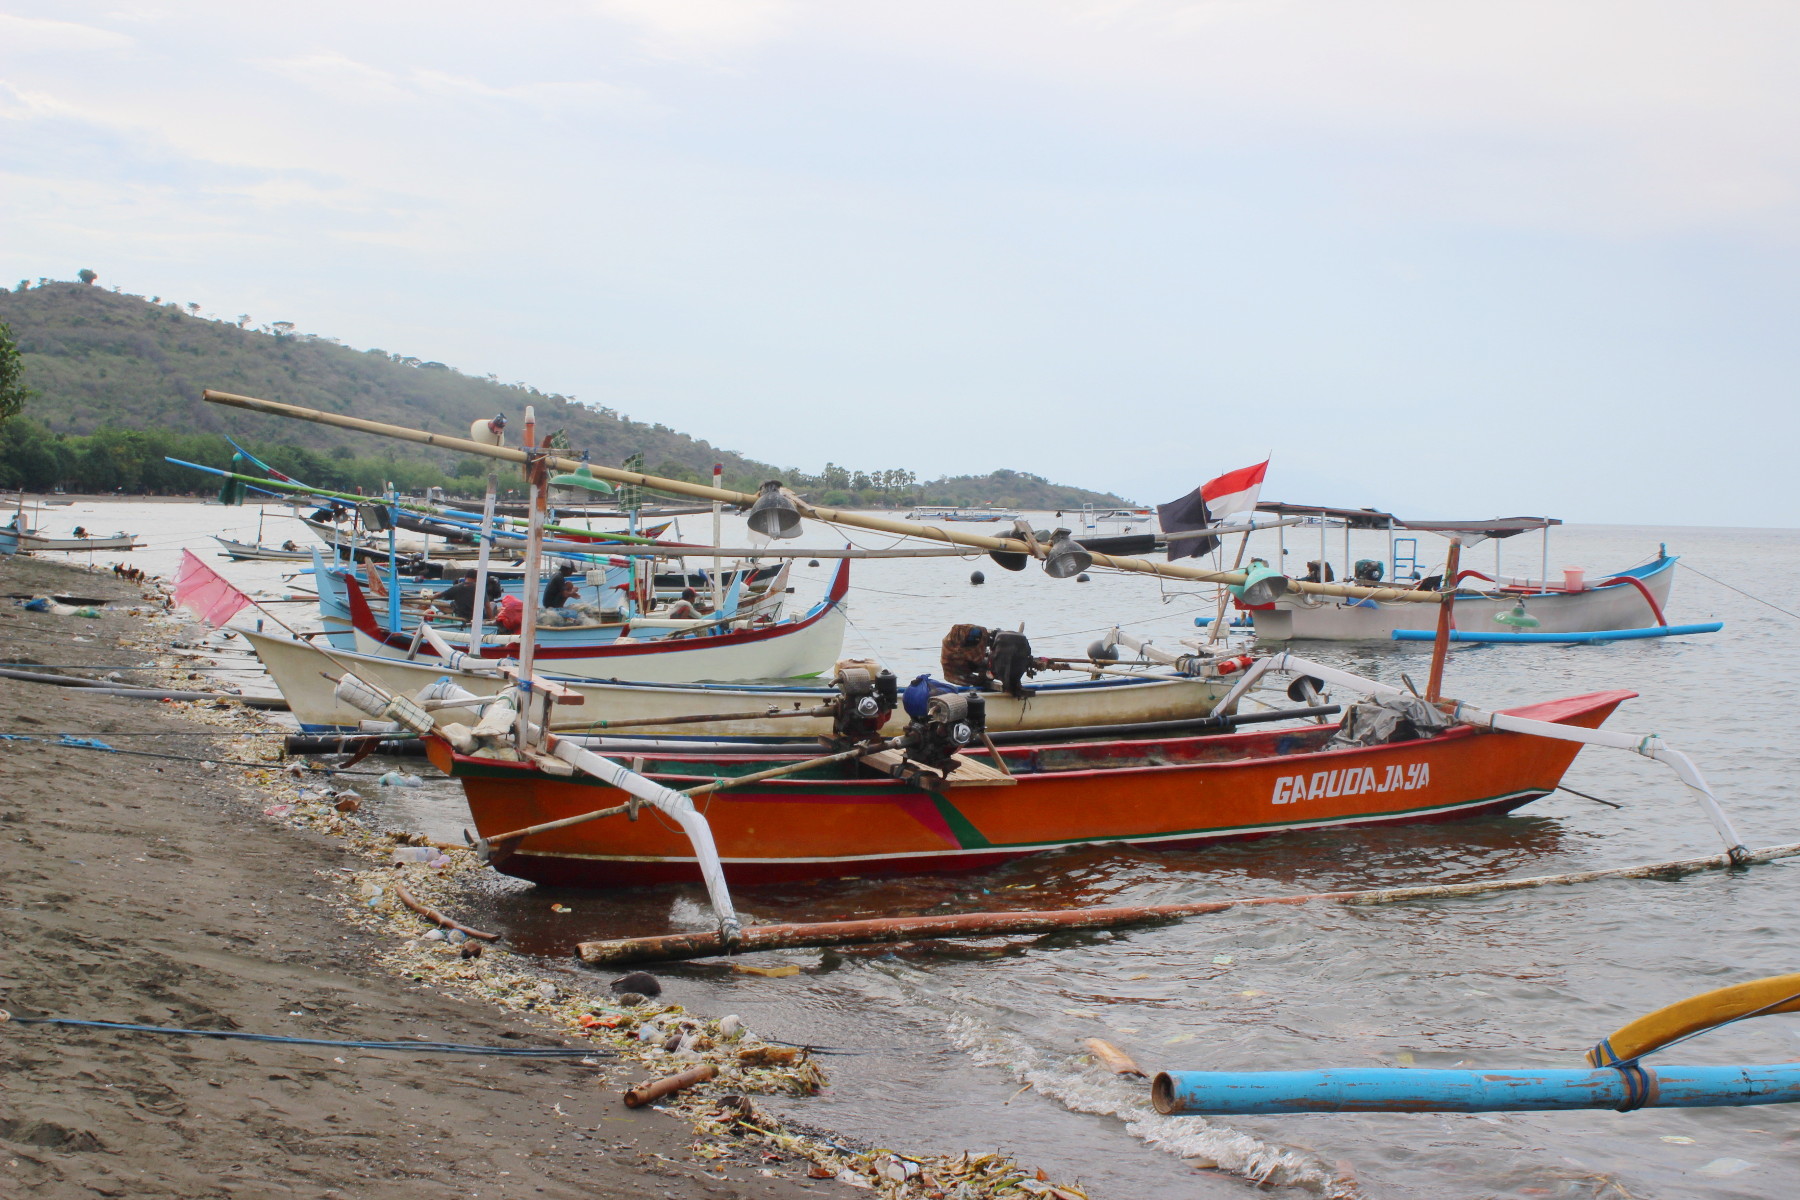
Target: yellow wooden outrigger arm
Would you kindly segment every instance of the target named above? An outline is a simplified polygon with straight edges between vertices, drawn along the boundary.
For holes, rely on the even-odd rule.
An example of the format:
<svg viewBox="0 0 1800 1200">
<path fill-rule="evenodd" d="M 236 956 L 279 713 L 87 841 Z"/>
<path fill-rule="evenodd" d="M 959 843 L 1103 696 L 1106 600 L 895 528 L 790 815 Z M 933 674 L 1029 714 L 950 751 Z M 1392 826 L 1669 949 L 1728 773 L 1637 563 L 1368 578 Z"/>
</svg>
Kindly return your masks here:
<svg viewBox="0 0 1800 1200">
<path fill-rule="evenodd" d="M 1595 1068 L 1630 1061 L 1690 1035 L 1748 1016 L 1800 1012 L 1800 974 L 1790 974 L 1751 981 L 1690 997 L 1636 1019 L 1596 1045 L 1585 1058 Z"/>
</svg>

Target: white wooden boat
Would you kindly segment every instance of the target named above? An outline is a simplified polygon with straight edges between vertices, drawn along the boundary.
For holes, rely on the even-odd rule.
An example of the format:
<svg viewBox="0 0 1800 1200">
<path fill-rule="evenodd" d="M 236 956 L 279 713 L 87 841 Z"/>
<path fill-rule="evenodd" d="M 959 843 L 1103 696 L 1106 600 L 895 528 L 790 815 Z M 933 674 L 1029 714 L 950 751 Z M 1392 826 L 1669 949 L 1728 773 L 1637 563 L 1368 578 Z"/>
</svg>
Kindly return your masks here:
<svg viewBox="0 0 1800 1200">
<path fill-rule="evenodd" d="M 1542 580 L 1504 579 L 1469 588 L 1467 579 L 1453 604 L 1452 622 L 1457 630 L 1500 632 L 1522 627 L 1544 634 L 1636 629 L 1660 624 L 1678 557 L 1660 553 L 1652 562 L 1601 578 L 1596 585 L 1571 589 L 1565 584 L 1548 585 Z M 1280 641 L 1300 639 L 1375 641 L 1392 640 L 1395 631 L 1432 631 L 1436 628 L 1437 606 L 1367 600 L 1334 600 L 1288 593 L 1266 608 L 1249 608 L 1258 640 Z M 1532 623 L 1518 626 L 1522 617 Z"/>
<path fill-rule="evenodd" d="M 1490 539 L 1496 547 L 1493 571 L 1474 570 L 1466 553 L 1454 585 L 1459 593 L 1451 611 L 1454 629 L 1473 632 L 1583 633 L 1662 626 L 1677 559 L 1663 547 L 1645 564 L 1596 576 L 1570 568 L 1561 580 L 1549 579 L 1549 529 L 1562 521 L 1546 517 L 1515 517 L 1484 520 L 1408 520 L 1376 509 L 1349 509 L 1271 501 L 1257 504 L 1258 513 L 1318 523 L 1317 558 L 1308 562 L 1307 580 L 1351 582 L 1370 587 L 1439 587 L 1436 577 L 1421 579 L 1432 559 L 1420 559 L 1416 532 L 1460 539 L 1466 548 Z M 1397 632 L 1431 632 L 1437 624 L 1438 605 L 1311 595 L 1291 591 L 1267 605 L 1253 606 L 1238 602 L 1236 607 L 1251 617 L 1258 640 L 1391 641 Z M 1505 576 L 1499 570 L 1501 542 L 1532 531 L 1543 533 L 1540 578 Z M 1352 531 L 1384 532 L 1387 540 L 1386 560 L 1352 558 Z M 1286 561 L 1288 542 L 1284 529 L 1275 561 Z M 1342 534 L 1341 555 L 1331 541 Z"/>
<path fill-rule="evenodd" d="M 672 719 L 668 726 L 633 726 L 630 735 L 743 740 L 782 740 L 830 735 L 833 726 L 829 717 L 772 717 L 745 721 L 674 723 L 673 718 L 774 710 L 813 709 L 838 693 L 834 688 L 804 685 L 665 684 L 565 679 L 561 681 L 584 698 L 581 705 L 558 707 L 558 721 L 591 722 L 599 733 L 607 720 Z M 332 679 L 349 667 L 358 676 L 395 694 L 414 695 L 444 677 L 475 695 L 493 695 L 512 682 L 495 672 L 447 669 L 436 661 L 384 658 L 352 652 L 327 652 L 309 642 L 242 629 L 301 725 L 307 731 L 355 731 L 367 715 L 336 700 Z M 987 693 L 986 727 L 992 732 L 1179 720 L 1208 715 L 1233 682 L 1157 671 L 1138 678 L 1107 676 L 1094 680 L 1039 685 L 1023 701 L 998 692 Z M 479 716 L 467 710 L 448 709 L 438 712 L 444 719 L 473 724 Z M 907 719 L 900 713 L 883 733 L 899 734 Z"/>
<path fill-rule="evenodd" d="M 32 531 L 21 533 L 14 527 L 0 528 L 0 554 L 9 555 L 20 552 L 72 552 L 95 551 L 118 552 L 136 549 L 140 544 L 134 535 L 120 533 L 105 537 L 78 537 L 60 538 L 48 537 Z"/>
</svg>

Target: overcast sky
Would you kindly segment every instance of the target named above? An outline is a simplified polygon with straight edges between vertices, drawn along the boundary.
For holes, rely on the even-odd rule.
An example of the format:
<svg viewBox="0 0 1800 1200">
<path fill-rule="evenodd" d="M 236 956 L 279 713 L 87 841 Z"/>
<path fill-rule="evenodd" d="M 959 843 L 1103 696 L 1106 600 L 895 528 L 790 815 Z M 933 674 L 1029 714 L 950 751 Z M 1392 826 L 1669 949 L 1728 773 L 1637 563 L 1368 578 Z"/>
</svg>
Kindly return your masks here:
<svg viewBox="0 0 1800 1200">
<path fill-rule="evenodd" d="M 595 0 L 530 4 L 0 0 L 0 267 L 13 279 L 98 270 L 102 283 L 421 357 L 579 397 L 784 465 L 906 466 L 926 476 L 1009 466 L 1155 503 L 1274 451 L 1266 497 L 1459 518 L 1543 512 L 1575 521 L 1797 525 L 1795 379 L 1800 360 L 1800 5 L 1754 2 L 1343 0 L 923 0 L 889 5 L 743 0 Z"/>
</svg>

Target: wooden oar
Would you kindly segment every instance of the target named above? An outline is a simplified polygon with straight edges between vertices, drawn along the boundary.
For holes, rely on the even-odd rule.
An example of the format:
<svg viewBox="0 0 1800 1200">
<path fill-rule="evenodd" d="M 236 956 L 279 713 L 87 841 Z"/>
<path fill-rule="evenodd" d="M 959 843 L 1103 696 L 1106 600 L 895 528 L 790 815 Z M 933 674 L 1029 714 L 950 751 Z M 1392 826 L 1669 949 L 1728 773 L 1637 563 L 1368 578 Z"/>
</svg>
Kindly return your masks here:
<svg viewBox="0 0 1800 1200">
<path fill-rule="evenodd" d="M 833 764 L 862 756 L 898 744 L 891 741 L 863 743 L 847 750 L 737 777 L 717 778 L 684 790 L 682 794 L 691 797 L 790 775 L 813 768 Z M 543 823 L 478 840 L 475 848 L 486 857 L 498 850 L 505 850 L 511 844 L 529 836 L 570 827 L 605 817 L 626 814 L 642 801 L 633 802 Z"/>
<path fill-rule="evenodd" d="M 202 398 L 209 402 L 282 417 L 304 420 L 521 464 L 528 460 L 525 451 L 330 412 L 207 389 Z M 947 543 L 986 552 L 1033 556 L 1034 546 L 1021 538 L 999 538 L 795 501 L 801 514 L 822 522 Z M 550 469 L 573 472 L 584 465 L 597 478 L 747 508 L 755 503 L 757 495 L 575 461 L 564 457 L 538 454 Z M 1246 583 L 1245 573 L 1211 571 L 1177 564 L 1095 553 L 1091 553 L 1094 566 L 1170 578 L 1236 585 Z M 1304 594 L 1404 602 L 1438 603 L 1440 593 L 1390 587 L 1379 588 L 1289 580 L 1287 589 Z"/>
</svg>

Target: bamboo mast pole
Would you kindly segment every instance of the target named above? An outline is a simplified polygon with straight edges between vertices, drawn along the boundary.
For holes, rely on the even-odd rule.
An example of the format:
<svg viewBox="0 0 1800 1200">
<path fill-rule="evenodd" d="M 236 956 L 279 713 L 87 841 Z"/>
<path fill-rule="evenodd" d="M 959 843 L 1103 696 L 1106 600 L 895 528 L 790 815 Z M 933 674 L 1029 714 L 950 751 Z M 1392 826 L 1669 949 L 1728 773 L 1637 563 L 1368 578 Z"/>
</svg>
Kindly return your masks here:
<svg viewBox="0 0 1800 1200">
<path fill-rule="evenodd" d="M 491 469 L 487 473 L 478 557 L 475 578 L 475 591 L 469 637 L 470 652 L 478 654 L 484 634 L 487 600 L 487 585 L 492 547 L 495 510 L 497 495 L 497 472 Z"/>
<path fill-rule="evenodd" d="M 1453 607 L 1460 564 L 1461 538 L 1450 538 L 1441 600 L 1437 617 L 1436 630 L 1425 699 L 1434 704 L 1440 699 L 1450 633 L 1453 626 Z"/>
<path fill-rule="evenodd" d="M 1207 639 L 1209 644 L 1217 643 L 1223 638 L 1229 603 L 1229 593 L 1221 587 L 1217 603 L 1217 608 L 1214 622 Z M 1236 571 L 1240 569 L 1247 546 L 1251 530 L 1247 529 L 1242 536 L 1234 558 L 1232 570 Z"/>
<path fill-rule="evenodd" d="M 708 573 L 711 583 L 711 603 L 713 614 L 722 614 L 724 597 L 721 561 L 714 560 Z M 722 546 L 722 502 L 716 495 L 712 502 L 712 542 L 715 550 Z M 714 491 L 722 491 L 723 463 L 715 463 L 712 476 Z"/>
<path fill-rule="evenodd" d="M 536 428 L 534 409 L 527 405 L 524 424 L 524 444 L 532 453 L 527 466 L 529 517 L 526 558 L 522 588 L 522 614 L 518 654 L 519 668 L 518 683 L 522 701 L 518 709 L 515 734 L 518 748 L 523 751 L 528 747 L 533 711 L 538 694 L 533 677 L 537 621 L 540 605 L 538 591 L 547 487 L 547 471 L 543 468 L 543 457 L 537 454 L 535 438 Z M 548 727 L 550 715 L 546 711 L 542 723 Z M 472 644 L 471 651 L 478 654 L 480 648 Z"/>
<path fill-rule="evenodd" d="M 346 428 L 425 445 L 519 463 L 527 461 L 523 451 L 356 417 L 209 389 L 202 394 L 206 401 L 259 413 Z M 1035 557 L 1032 546 L 1018 538 L 1000 538 L 795 502 L 803 516 L 826 523 L 942 542 L 985 552 L 998 551 Z M 668 493 L 747 507 L 755 502 L 755 495 L 588 463 L 592 475 L 614 482 L 633 484 Z M 1174 579 L 1237 585 L 1245 582 L 1244 572 L 1213 571 L 1138 558 L 1092 553 L 1093 566 Z M 1397 588 L 1375 588 L 1290 580 L 1289 589 L 1304 594 L 1401 602 L 1440 603 L 1440 593 Z M 551 469 L 571 472 L 581 465 L 574 459 L 546 456 Z"/>
</svg>

